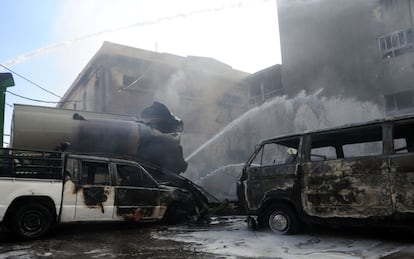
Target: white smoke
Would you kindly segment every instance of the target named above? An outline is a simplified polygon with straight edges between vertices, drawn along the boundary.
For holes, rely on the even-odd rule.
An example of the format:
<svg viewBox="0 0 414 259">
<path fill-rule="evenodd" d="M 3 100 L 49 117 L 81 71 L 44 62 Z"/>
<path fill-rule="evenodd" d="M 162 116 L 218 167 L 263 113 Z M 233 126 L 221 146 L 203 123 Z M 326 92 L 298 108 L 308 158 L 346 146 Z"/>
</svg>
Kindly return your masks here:
<svg viewBox="0 0 414 259">
<path fill-rule="evenodd" d="M 319 97 L 320 91 L 318 91 L 314 94 L 308 95 L 304 92 L 299 93 L 296 97 L 289 99 L 285 96 L 281 97 L 277 97 L 261 105 L 250 110 L 232 122 L 221 131 L 186 158 L 189 164 L 186 174 L 189 178 L 196 181 L 211 173 L 213 171 L 231 164 L 235 164 L 244 163 L 254 150 L 255 145 L 268 138 L 282 135 L 326 128 L 338 126 L 346 124 L 363 122 L 384 117 L 384 113 L 383 109 L 374 103 L 357 101 L 357 99 L 337 97 Z"/>
</svg>

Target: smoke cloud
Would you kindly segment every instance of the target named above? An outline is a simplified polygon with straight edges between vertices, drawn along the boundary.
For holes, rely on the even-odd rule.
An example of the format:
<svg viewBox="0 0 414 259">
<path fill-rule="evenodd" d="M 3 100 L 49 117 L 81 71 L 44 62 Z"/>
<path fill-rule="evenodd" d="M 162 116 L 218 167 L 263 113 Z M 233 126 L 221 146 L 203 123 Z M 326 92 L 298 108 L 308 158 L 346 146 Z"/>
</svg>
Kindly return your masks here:
<svg viewBox="0 0 414 259">
<path fill-rule="evenodd" d="M 218 197 L 231 199 L 235 197 L 235 188 L 229 190 L 229 186 L 235 186 L 236 178 L 241 172 L 241 164 L 245 163 L 254 150 L 255 145 L 268 138 L 282 135 L 327 128 L 347 124 L 367 121 L 384 117 L 384 110 L 379 106 L 371 102 L 361 102 L 353 98 L 331 97 L 320 97 L 321 89 L 312 95 L 308 95 L 303 91 L 294 98 L 282 97 L 277 97 L 272 100 L 250 110 L 232 122 L 220 132 L 191 154 L 186 159 L 189 165 L 185 175 L 199 184 Z M 224 188 L 219 190 L 220 186 Z"/>
</svg>

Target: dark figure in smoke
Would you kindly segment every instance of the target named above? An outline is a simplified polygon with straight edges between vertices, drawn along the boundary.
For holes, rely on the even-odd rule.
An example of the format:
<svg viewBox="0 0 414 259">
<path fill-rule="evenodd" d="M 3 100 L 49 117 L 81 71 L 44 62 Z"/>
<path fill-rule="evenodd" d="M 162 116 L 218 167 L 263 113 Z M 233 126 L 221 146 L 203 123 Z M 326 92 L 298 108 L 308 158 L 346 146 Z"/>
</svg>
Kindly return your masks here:
<svg viewBox="0 0 414 259">
<path fill-rule="evenodd" d="M 153 128 L 157 129 L 163 133 L 178 133 L 182 132 L 183 128 L 183 124 L 182 120 L 172 114 L 164 104 L 154 101 L 152 105 L 144 109 L 141 113 L 141 121 L 146 124 Z"/>
<path fill-rule="evenodd" d="M 142 111 L 140 121 L 154 129 L 156 129 L 165 135 L 147 135 L 141 138 L 141 142 L 137 152 L 139 159 L 146 162 L 169 170 L 177 174 L 184 172 L 187 168 L 187 164 L 184 159 L 182 148 L 179 143 L 180 139 L 180 135 L 183 129 L 183 124 L 182 120 L 173 115 L 166 106 L 158 102 L 154 102 L 153 104 Z"/>
</svg>

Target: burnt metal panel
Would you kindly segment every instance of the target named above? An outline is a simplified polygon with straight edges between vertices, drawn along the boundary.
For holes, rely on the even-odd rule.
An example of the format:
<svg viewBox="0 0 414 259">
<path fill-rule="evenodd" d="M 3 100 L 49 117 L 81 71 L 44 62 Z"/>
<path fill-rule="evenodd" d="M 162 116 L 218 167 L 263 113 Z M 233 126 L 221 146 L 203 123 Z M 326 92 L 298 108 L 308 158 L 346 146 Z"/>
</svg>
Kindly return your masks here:
<svg viewBox="0 0 414 259">
<path fill-rule="evenodd" d="M 248 207 L 251 210 L 258 210 L 267 199 L 277 198 L 276 197 L 280 198 L 284 197 L 290 199 L 300 193 L 297 191 L 298 187 L 297 164 L 290 164 L 288 165 L 281 165 L 247 168 L 247 182 L 245 191 L 245 195 Z"/>
<path fill-rule="evenodd" d="M 85 205 L 89 207 L 91 206 L 93 207 L 97 206 L 101 208 L 102 213 L 105 213 L 103 204 L 108 200 L 109 190 L 109 189 L 102 187 L 83 187 L 82 189 L 84 200 Z"/>
<path fill-rule="evenodd" d="M 395 212 L 400 213 L 414 213 L 414 153 L 405 153 L 403 154 L 397 154 L 390 157 L 390 178 L 394 204 Z"/>
<path fill-rule="evenodd" d="M 345 218 L 349 217 L 360 218 L 365 218 L 373 216 L 387 216 L 392 214 L 392 206 L 391 191 L 389 185 L 389 177 L 388 162 L 386 157 L 378 156 L 372 156 L 368 157 L 362 157 L 325 161 L 310 162 L 305 164 L 302 182 L 303 187 L 302 202 L 302 206 L 307 214 L 324 218 L 339 217 Z"/>
</svg>

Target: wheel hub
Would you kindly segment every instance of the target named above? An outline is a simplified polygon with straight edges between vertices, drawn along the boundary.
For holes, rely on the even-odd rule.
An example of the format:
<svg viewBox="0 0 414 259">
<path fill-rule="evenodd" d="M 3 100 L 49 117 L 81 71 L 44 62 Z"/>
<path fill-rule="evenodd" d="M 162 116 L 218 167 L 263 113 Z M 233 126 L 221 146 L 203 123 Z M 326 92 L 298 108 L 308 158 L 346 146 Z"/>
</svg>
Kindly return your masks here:
<svg viewBox="0 0 414 259">
<path fill-rule="evenodd" d="M 284 231 L 288 226 L 288 220 L 284 215 L 280 214 L 274 214 L 273 217 L 270 218 L 270 222 L 269 222 L 272 229 L 273 229 L 280 232 Z"/>
<path fill-rule="evenodd" d="M 40 229 L 42 225 L 42 221 L 39 215 L 35 213 L 30 213 L 25 215 L 22 221 L 22 226 L 26 231 L 33 232 L 39 230 L 39 227 Z"/>
</svg>

